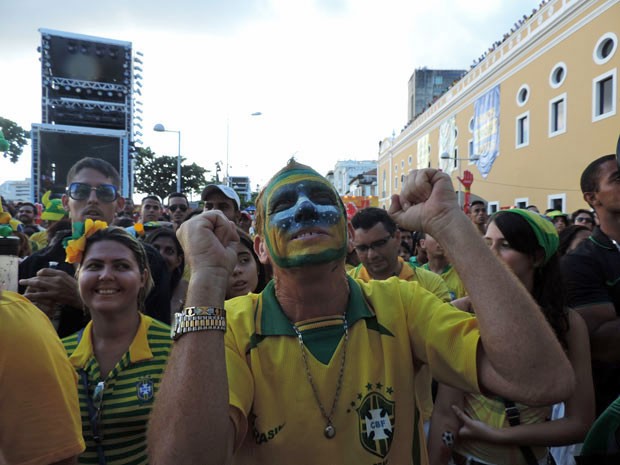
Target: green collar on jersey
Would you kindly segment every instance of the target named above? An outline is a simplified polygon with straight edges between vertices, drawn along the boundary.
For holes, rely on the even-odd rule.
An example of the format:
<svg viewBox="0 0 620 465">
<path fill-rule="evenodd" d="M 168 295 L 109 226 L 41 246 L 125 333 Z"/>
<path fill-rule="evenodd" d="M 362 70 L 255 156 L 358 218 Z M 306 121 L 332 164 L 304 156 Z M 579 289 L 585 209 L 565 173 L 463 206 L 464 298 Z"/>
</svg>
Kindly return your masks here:
<svg viewBox="0 0 620 465">
<path fill-rule="evenodd" d="M 262 292 L 257 311 L 256 320 L 256 334 L 264 336 L 279 335 L 288 335 L 296 337 L 295 333 L 288 318 L 284 313 L 275 295 L 274 281 L 272 280 Z M 347 304 L 346 315 L 348 325 L 350 329 L 355 322 L 361 319 L 375 317 L 374 312 L 367 303 L 357 282 L 347 275 L 350 290 L 349 299 Z"/>
</svg>

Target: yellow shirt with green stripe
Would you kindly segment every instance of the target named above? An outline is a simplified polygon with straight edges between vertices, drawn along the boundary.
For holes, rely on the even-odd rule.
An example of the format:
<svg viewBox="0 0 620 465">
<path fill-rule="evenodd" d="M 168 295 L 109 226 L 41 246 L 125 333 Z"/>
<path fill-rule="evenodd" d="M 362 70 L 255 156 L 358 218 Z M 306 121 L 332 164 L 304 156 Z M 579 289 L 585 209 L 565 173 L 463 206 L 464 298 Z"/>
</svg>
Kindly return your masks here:
<svg viewBox="0 0 620 465">
<path fill-rule="evenodd" d="M 97 450 L 88 413 L 86 395 L 92 397 L 96 386 L 101 381 L 105 382 L 101 407 L 101 430 L 103 434 L 103 447 L 107 465 L 148 464 L 146 449 L 146 431 L 148 419 L 172 345 L 169 326 L 148 316 L 140 314 L 140 323 L 136 334 L 128 350 L 106 378 L 102 378 L 97 360 L 94 355 L 91 335 L 92 321 L 80 332 L 67 337 L 62 340 L 71 363 L 79 374 L 83 370 L 87 373 L 89 389 L 87 393 L 81 375 L 78 383 L 78 387 L 83 433 L 86 444 L 86 450 L 79 458 L 80 464 L 99 464 Z"/>
<path fill-rule="evenodd" d="M 472 456 L 487 463 L 499 463 L 507 465 L 529 465 L 518 446 L 495 444 L 478 440 L 468 439 L 470 440 L 459 440 L 456 445 L 456 451 L 465 456 Z M 472 418 L 480 421 L 493 428 L 512 428 L 506 417 L 505 404 L 501 399 L 488 397 L 478 394 L 470 394 L 465 394 L 464 411 Z M 519 411 L 521 424 L 532 424 L 543 423 L 551 417 L 551 406 L 531 407 L 521 404 L 515 404 Z M 531 447 L 532 451 L 538 460 L 545 458 L 548 449 L 544 447 Z"/>
<path fill-rule="evenodd" d="M 414 394 L 417 360 L 428 364 L 435 378 L 466 391 L 479 392 L 476 368 L 476 349 L 480 335 L 475 318 L 450 306 L 417 284 L 394 278 L 366 283 L 348 278 L 350 293 L 346 314 L 349 331 L 341 390 L 333 418 L 336 436 L 328 440 L 323 433 L 326 424 L 315 399 L 302 358 L 301 347 L 292 326 L 276 300 L 273 280 L 261 294 L 251 294 L 226 301 L 228 328 L 225 336 L 231 417 L 237 429 L 237 446 L 234 464 L 313 464 L 317 463 L 394 464 L 424 464 L 428 462 L 424 436 Z M 330 411 L 336 390 L 344 347 L 342 315 L 297 322 L 307 348 L 308 368 L 326 412 Z"/>
<path fill-rule="evenodd" d="M 467 292 L 456 270 L 452 265 L 448 265 L 445 269 L 438 273 L 442 278 L 446 284 L 451 294 L 451 300 L 461 298 L 467 296 Z M 431 271 L 427 262 L 421 267 L 426 270 Z"/>
<path fill-rule="evenodd" d="M 415 267 L 408 262 L 406 262 L 400 257 L 398 257 L 400 268 L 400 272 L 397 278 L 407 281 L 416 281 L 424 288 L 446 302 L 453 300 L 448 287 L 441 276 L 427 269 L 420 267 Z M 364 266 L 361 264 L 356 267 L 348 271 L 349 276 L 355 279 L 361 279 L 366 282 L 373 279 Z"/>
<path fill-rule="evenodd" d="M 451 301 L 451 295 L 446 284 L 440 276 L 433 272 L 419 267 L 416 268 L 408 262 L 399 257 L 400 271 L 398 278 L 407 281 L 413 281 L 417 282 L 424 288 L 438 297 L 445 302 Z M 417 397 L 418 405 L 423 421 L 428 421 L 432 415 L 433 405 L 431 386 L 432 378 L 429 370 L 428 365 L 424 364 L 418 367 L 418 372 L 416 378 L 415 392 Z M 366 282 L 373 279 L 364 266 L 361 264 L 347 273 L 354 278 L 361 279 Z"/>
</svg>

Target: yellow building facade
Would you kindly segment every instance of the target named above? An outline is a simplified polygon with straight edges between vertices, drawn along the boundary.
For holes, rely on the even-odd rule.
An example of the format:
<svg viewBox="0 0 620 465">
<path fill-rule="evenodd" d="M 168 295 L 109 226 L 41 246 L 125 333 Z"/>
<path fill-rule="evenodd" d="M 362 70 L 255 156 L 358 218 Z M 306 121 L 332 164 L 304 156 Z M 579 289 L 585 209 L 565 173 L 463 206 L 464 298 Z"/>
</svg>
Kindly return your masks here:
<svg viewBox="0 0 620 465">
<path fill-rule="evenodd" d="M 378 161 L 378 190 L 380 206 L 388 208 L 391 194 L 400 191 L 402 181 L 409 170 L 428 166 L 450 172 L 456 189 L 460 189 L 458 179 L 467 169 L 474 175 L 471 193 L 489 202 L 489 212 L 511 206 L 537 205 L 541 212 L 550 207 L 567 212 L 586 207 L 579 186 L 580 175 L 589 162 L 600 156 L 615 152 L 616 142 L 620 133 L 620 116 L 618 112 L 618 69 L 620 65 L 620 0 L 549 0 L 499 44 L 490 49 L 483 59 L 398 135 L 382 141 Z M 480 113 L 484 99 L 498 90 L 492 112 Z M 492 132 L 500 139 L 490 143 L 486 138 Z M 488 166 L 492 162 L 485 178 L 479 168 Z M 490 114 L 491 119 L 481 123 Z"/>
</svg>

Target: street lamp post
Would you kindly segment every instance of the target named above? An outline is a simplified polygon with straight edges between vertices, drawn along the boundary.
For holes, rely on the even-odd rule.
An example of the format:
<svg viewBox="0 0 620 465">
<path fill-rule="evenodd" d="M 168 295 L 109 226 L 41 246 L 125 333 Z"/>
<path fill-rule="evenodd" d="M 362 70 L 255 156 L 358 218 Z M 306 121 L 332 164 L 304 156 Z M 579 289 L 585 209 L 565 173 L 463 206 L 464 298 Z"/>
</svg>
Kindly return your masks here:
<svg viewBox="0 0 620 465">
<path fill-rule="evenodd" d="M 230 119 L 231 118 L 227 117 L 226 124 L 226 165 L 225 176 L 226 180 L 225 184 L 230 187 L 232 187 L 230 182 L 229 173 L 230 164 L 229 163 L 230 148 L 229 144 L 230 138 Z M 262 116 L 262 112 L 257 111 L 250 114 L 250 116 L 254 117 L 258 116 Z"/>
<path fill-rule="evenodd" d="M 176 191 L 181 192 L 181 130 L 171 130 L 165 129 L 164 124 L 158 123 L 154 126 L 153 130 L 157 132 L 170 132 L 177 133 L 178 137 L 178 144 L 177 167 L 177 182 Z"/>
<path fill-rule="evenodd" d="M 451 157 L 449 153 L 445 152 L 440 155 L 441 160 L 449 160 L 458 161 L 459 173 L 458 178 L 462 178 L 462 172 L 461 161 L 465 161 L 474 162 L 479 160 L 479 155 L 474 155 L 469 158 L 463 158 Z M 460 180 L 457 179 L 458 183 L 458 203 L 461 208 L 463 207 L 461 184 Z"/>
</svg>

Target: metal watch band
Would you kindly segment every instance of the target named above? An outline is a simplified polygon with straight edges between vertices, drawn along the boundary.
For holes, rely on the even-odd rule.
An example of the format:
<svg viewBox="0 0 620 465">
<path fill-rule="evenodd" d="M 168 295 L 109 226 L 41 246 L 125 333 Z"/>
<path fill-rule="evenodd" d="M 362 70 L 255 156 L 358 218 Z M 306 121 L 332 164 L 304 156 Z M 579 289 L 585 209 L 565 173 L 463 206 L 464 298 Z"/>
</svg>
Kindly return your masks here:
<svg viewBox="0 0 620 465">
<path fill-rule="evenodd" d="M 215 307 L 209 306 L 189 306 L 182 309 L 181 313 L 187 316 L 209 316 L 224 317 L 226 316 L 226 312 L 224 308 Z"/>
<path fill-rule="evenodd" d="M 172 339 L 176 340 L 182 335 L 190 332 L 214 330 L 226 331 L 226 313 L 223 308 L 209 307 L 188 307 L 174 315 L 174 321 L 171 330 L 171 335 Z"/>
</svg>

